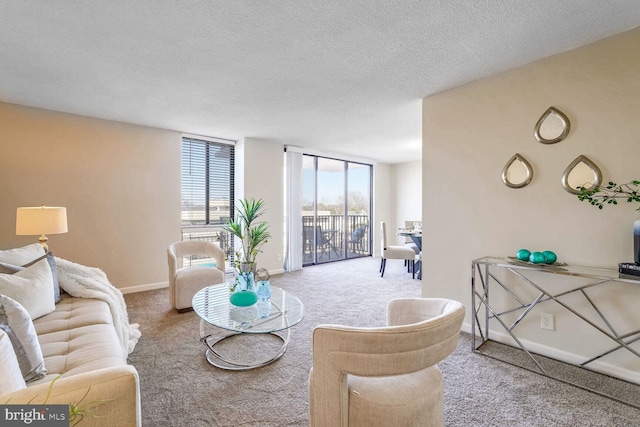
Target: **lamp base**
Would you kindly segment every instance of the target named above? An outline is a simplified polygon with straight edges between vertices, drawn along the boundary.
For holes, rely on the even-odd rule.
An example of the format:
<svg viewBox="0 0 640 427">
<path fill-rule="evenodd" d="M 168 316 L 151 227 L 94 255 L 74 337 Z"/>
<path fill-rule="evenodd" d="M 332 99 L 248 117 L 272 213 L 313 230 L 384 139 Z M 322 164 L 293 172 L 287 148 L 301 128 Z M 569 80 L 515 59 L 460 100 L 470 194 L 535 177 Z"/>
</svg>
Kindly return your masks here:
<svg viewBox="0 0 640 427">
<path fill-rule="evenodd" d="M 42 246 L 46 253 L 47 251 L 48 253 L 48 246 L 46 242 L 48 241 L 48 239 L 44 234 L 40 236 L 39 241 L 40 242 Z"/>
</svg>

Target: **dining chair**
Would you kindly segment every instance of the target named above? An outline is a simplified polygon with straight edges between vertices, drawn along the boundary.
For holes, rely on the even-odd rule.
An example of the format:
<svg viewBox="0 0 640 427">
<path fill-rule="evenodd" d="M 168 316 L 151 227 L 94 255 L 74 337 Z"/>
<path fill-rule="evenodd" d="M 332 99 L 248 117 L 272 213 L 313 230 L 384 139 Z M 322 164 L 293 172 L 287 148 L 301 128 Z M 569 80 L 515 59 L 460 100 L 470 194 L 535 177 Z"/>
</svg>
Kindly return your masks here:
<svg viewBox="0 0 640 427">
<path fill-rule="evenodd" d="M 181 241 L 170 244 L 167 250 L 169 273 L 169 298 L 171 307 L 182 313 L 191 310 L 193 296 L 201 289 L 207 286 L 224 282 L 225 268 L 224 259 L 224 252 L 217 244 L 207 241 Z M 183 266 L 184 257 L 192 257 L 213 258 L 216 266 L 206 265 L 195 265 Z"/>
<path fill-rule="evenodd" d="M 429 426 L 440 427 L 444 425 L 444 395 L 442 373 L 436 365 L 456 349 L 461 325 L 464 318 L 465 308 L 461 302 L 448 299 L 426 298 L 393 299 L 388 303 L 386 327 L 355 327 L 336 325 L 319 325 L 314 329 L 312 339 L 312 366 L 309 377 L 309 406 L 311 427 L 324 427 Z"/>
<path fill-rule="evenodd" d="M 412 273 L 412 277 L 415 278 L 415 273 L 414 266 L 416 255 L 413 249 L 406 246 L 394 245 L 387 245 L 386 230 L 386 225 L 384 221 L 381 221 L 381 262 L 380 269 L 381 277 L 383 277 L 385 271 L 387 259 L 397 259 L 406 260 L 408 266 Z"/>
</svg>

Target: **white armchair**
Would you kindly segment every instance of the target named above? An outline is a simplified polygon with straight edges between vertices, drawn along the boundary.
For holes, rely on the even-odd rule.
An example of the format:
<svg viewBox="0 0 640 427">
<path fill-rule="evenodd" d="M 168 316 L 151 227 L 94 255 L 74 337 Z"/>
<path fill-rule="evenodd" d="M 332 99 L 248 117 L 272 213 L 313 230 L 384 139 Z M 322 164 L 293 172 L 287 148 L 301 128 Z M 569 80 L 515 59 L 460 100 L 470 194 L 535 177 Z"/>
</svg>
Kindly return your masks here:
<svg viewBox="0 0 640 427">
<path fill-rule="evenodd" d="M 314 427 L 361 426 L 443 426 L 443 382 L 441 373 L 436 364 L 448 356 L 456 347 L 465 310 L 461 302 L 445 299 L 406 298 L 389 301 L 387 312 L 387 327 L 362 328 L 332 325 L 319 325 L 313 331 L 313 364 L 309 379 L 310 425 Z"/>
<path fill-rule="evenodd" d="M 169 296 L 171 307 L 183 312 L 191 310 L 193 296 L 201 289 L 207 286 L 224 282 L 224 253 L 220 247 L 213 242 L 201 241 L 181 241 L 170 244 L 167 251 L 169 272 Z M 183 258 L 190 256 L 201 256 L 207 258 L 214 258 L 216 267 L 201 265 L 182 266 Z"/>
</svg>

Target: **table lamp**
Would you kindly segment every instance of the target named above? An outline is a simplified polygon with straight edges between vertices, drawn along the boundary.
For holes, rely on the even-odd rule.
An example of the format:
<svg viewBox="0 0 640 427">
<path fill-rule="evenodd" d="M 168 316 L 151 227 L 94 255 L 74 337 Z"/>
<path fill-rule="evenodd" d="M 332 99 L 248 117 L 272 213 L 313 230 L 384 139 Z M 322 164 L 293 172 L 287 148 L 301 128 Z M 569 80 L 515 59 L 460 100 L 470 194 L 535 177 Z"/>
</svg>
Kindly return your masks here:
<svg viewBox="0 0 640 427">
<path fill-rule="evenodd" d="M 39 240 L 45 251 L 48 251 L 47 240 L 46 234 L 59 234 L 68 232 L 66 207 L 51 207 L 43 205 L 39 207 L 21 207 L 17 208 L 16 221 L 16 235 L 40 235 Z"/>
</svg>

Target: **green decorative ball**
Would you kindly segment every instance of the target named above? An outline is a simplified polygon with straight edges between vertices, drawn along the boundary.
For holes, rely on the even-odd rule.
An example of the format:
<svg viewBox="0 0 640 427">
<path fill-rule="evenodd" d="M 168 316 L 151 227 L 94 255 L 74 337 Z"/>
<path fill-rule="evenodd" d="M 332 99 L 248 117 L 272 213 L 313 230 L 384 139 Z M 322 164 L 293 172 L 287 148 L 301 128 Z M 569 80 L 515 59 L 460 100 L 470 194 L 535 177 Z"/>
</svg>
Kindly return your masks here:
<svg viewBox="0 0 640 427">
<path fill-rule="evenodd" d="M 240 306 L 242 307 L 246 306 L 250 306 L 256 303 L 258 298 L 256 293 L 252 291 L 237 291 L 230 294 L 230 303 L 236 306 Z"/>
<path fill-rule="evenodd" d="M 531 254 L 531 253 L 529 250 L 525 249 L 519 249 L 516 254 L 516 258 L 521 261 L 528 261 Z"/>
<path fill-rule="evenodd" d="M 546 263 L 546 259 L 545 255 L 541 252 L 534 252 L 530 254 L 529 260 L 530 262 L 536 264 L 542 264 Z"/>
<path fill-rule="evenodd" d="M 557 256 L 554 252 L 547 250 L 546 250 L 542 252 L 546 259 L 546 263 L 549 264 L 554 264 L 557 260 Z"/>
</svg>

